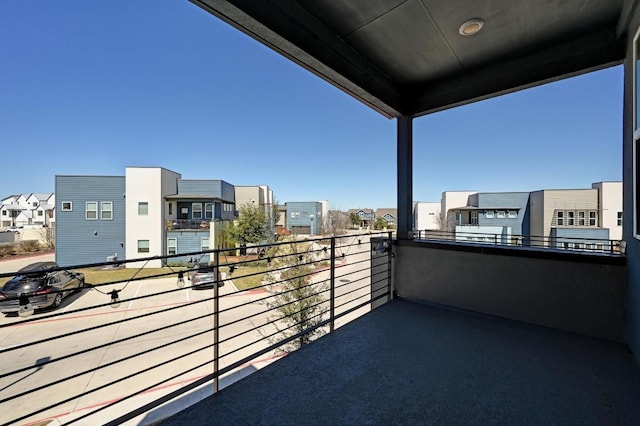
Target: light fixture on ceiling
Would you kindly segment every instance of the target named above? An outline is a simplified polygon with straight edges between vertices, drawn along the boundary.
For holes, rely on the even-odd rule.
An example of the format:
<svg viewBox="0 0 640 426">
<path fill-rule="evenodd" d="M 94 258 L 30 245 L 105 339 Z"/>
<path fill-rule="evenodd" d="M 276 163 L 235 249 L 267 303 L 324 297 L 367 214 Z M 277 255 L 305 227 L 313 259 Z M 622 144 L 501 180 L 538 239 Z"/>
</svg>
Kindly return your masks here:
<svg viewBox="0 0 640 426">
<path fill-rule="evenodd" d="M 469 36 L 473 35 L 477 33 L 482 29 L 484 25 L 484 21 L 479 18 L 475 18 L 465 22 L 460 26 L 459 30 L 459 34 L 465 36 Z"/>
</svg>

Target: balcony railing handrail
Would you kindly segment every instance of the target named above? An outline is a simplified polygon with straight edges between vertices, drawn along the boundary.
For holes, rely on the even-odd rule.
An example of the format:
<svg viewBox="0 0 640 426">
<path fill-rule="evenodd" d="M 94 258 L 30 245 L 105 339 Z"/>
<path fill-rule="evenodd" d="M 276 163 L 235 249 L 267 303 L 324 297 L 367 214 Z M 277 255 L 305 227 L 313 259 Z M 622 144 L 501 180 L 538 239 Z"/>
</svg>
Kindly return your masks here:
<svg viewBox="0 0 640 426">
<path fill-rule="evenodd" d="M 625 246 L 624 241 L 620 240 L 584 237 L 564 236 L 545 236 L 484 232 L 456 231 L 430 230 L 419 230 L 414 232 L 414 239 L 423 240 L 444 241 L 463 244 L 490 244 L 503 247 L 529 247 L 538 249 L 561 250 L 568 250 L 577 252 L 600 253 L 617 256 L 625 256 Z M 480 227 L 480 225 L 467 225 L 471 227 Z M 480 240 L 474 240 L 470 238 L 483 238 Z"/>
<path fill-rule="evenodd" d="M 216 276 L 213 295 L 116 320 L 79 328 L 0 349 L 5 359 L 16 353 L 56 342 L 56 347 L 65 347 L 64 340 L 111 327 L 122 327 L 126 324 L 154 323 L 148 320 L 200 304 L 214 303 L 214 311 L 178 319 L 170 324 L 134 332 L 115 339 L 88 344 L 52 358 L 37 361 L 38 368 L 56 364 L 63 366 L 75 358 L 126 344 L 152 336 L 161 336 L 166 329 L 186 327 L 193 330 L 170 341 L 118 356 L 106 363 L 82 367 L 82 362 L 73 362 L 78 368 L 60 377 L 15 392 L 0 401 L 5 406 L 43 391 L 56 396 L 55 388 L 87 375 L 124 368 L 128 362 L 157 353 L 168 347 L 178 348 L 213 331 L 214 339 L 199 345 L 189 346 L 189 350 L 156 364 L 151 363 L 143 368 L 109 379 L 97 387 L 86 386 L 81 393 L 69 396 L 60 392 L 60 400 L 50 400 L 31 412 L 5 411 L 5 415 L 17 416 L 8 423 L 32 420 L 37 416 L 78 398 L 95 395 L 111 386 L 131 380 L 141 380 L 144 374 L 161 369 L 164 364 L 174 363 L 187 356 L 202 356 L 202 351 L 214 350 L 213 355 L 196 364 L 133 391 L 127 395 L 65 422 L 72 423 L 97 415 L 107 409 L 194 371 L 213 364 L 213 371 L 165 395 L 106 424 L 117 424 L 135 417 L 199 386 L 214 381 L 214 392 L 218 390 L 220 377 L 258 357 L 301 339 L 312 338 L 317 331 L 332 332 L 336 321 L 377 301 L 391 298 L 391 232 L 313 238 L 300 241 L 285 241 L 264 245 L 266 255 L 256 261 L 255 256 L 243 260 L 223 258 L 228 249 L 219 249 L 197 252 L 56 267 L 47 271 L 91 268 L 134 263 L 138 266 L 160 258 L 166 266 L 167 259 L 210 254 L 214 265 L 219 268 L 240 267 L 257 262 L 277 262 L 270 270 L 282 273 L 287 270 L 286 261 L 291 260 L 295 265 L 288 268 L 301 267 L 293 277 L 280 276 L 260 284 L 257 288 L 265 290 L 265 296 L 219 308 L 220 298 L 244 293 L 239 289 L 221 296 Z M 0 331 L 8 327 L 72 315 L 111 305 L 107 302 L 62 312 L 57 312 L 0 326 Z M 33 364 L 5 364 L 5 369 L 0 371 L 0 380 L 10 380 L 33 369 Z M 178 287 L 120 299 L 119 304 L 178 293 L 188 288 Z M 296 293 L 285 285 L 292 279 L 300 280 L 300 288 L 309 292 L 286 303 L 278 301 L 279 295 Z M 149 279 L 153 277 L 136 277 L 137 271 L 132 278 L 98 285 L 87 285 L 87 289 L 109 294 L 100 290 L 102 286 L 126 285 L 132 281 Z M 175 268 L 167 273 L 159 273 L 158 277 L 183 276 L 189 270 Z M 190 326 L 213 316 L 214 324 L 201 330 Z M 337 261 L 347 261 L 350 267 L 342 273 L 336 273 Z M 235 280 L 260 274 L 256 272 L 241 272 L 231 278 Z M 284 245 L 291 245 L 302 254 L 280 252 Z M 310 323 L 300 323 L 298 319 L 308 308 Z M 376 274 L 368 264 L 375 258 L 377 266 L 384 266 Z M 254 304 L 264 305 L 264 309 L 247 311 L 242 309 Z M 236 317 L 227 316 L 223 322 L 219 314 L 237 312 Z M 327 277 L 316 275 L 326 270 L 324 262 L 329 262 Z M 220 330 L 234 331 L 221 337 Z M 250 327 L 240 327 L 246 321 L 254 325 Z M 288 314 L 280 315 L 278 309 L 287 310 Z M 296 303 L 308 299 L 308 304 Z M 387 244 L 378 244 L 381 239 Z M 225 365 L 218 365 L 222 359 Z"/>
</svg>

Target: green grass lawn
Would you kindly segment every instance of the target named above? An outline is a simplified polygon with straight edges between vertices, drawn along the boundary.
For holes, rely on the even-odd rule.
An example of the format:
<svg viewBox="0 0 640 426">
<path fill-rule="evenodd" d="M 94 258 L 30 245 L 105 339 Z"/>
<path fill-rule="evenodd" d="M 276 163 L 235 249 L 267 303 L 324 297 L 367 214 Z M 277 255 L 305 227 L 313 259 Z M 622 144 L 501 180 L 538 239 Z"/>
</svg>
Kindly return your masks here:
<svg viewBox="0 0 640 426">
<path fill-rule="evenodd" d="M 221 271 L 226 273 L 227 278 L 230 278 L 238 289 L 239 290 L 246 290 L 258 287 L 262 285 L 262 280 L 267 269 L 266 265 L 248 266 L 244 265 L 236 268 L 233 274 L 229 275 L 228 268 L 222 266 Z M 251 276 L 244 276 L 249 275 Z"/>
</svg>

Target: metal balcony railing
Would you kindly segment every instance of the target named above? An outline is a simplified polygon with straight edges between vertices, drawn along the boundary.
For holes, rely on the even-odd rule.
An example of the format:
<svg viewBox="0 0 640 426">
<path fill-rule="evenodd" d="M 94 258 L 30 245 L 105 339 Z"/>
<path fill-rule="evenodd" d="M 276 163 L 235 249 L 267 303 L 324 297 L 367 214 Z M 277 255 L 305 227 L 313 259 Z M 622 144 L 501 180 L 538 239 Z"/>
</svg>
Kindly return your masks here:
<svg viewBox="0 0 640 426">
<path fill-rule="evenodd" d="M 167 220 L 166 225 L 166 230 L 208 230 L 210 226 L 211 219 L 177 219 L 175 220 Z"/>
<path fill-rule="evenodd" d="M 119 424 L 136 419 L 136 424 L 145 423 L 140 418 L 169 402 L 205 397 L 218 390 L 233 375 L 244 374 L 307 344 L 371 309 L 372 304 L 384 303 L 391 298 L 391 233 L 364 234 L 284 241 L 262 246 L 255 256 L 235 256 L 228 250 L 178 254 L 174 257 L 192 256 L 196 262 L 182 266 L 165 267 L 143 277 L 144 265 L 160 258 L 167 266 L 173 255 L 53 268 L 49 272 L 60 270 L 88 271 L 107 268 L 129 276 L 99 284 L 88 282 L 81 291 L 67 297 L 58 309 L 35 314 L 27 319 L 15 316 L 0 319 L 0 405 L 0 424 L 21 424 L 56 420 L 63 424 Z M 198 290 L 190 277 L 201 269 L 213 271 L 209 280 L 196 282 L 206 288 Z M 215 261 L 205 269 L 196 261 L 206 254 Z M 254 279 L 258 283 L 247 290 L 236 288 L 244 281 Z M 29 293 L 21 295 L 20 304 L 28 304 Z M 13 273 L 1 273 L 0 277 L 10 277 Z"/>
<path fill-rule="evenodd" d="M 414 239 L 419 240 L 444 241 L 459 243 L 472 243 L 487 244 L 499 246 L 522 247 L 529 247 L 541 249 L 562 250 L 585 253 L 600 253 L 618 256 L 625 255 L 625 241 L 593 238 L 566 237 L 562 236 L 554 237 L 525 235 L 486 233 L 466 231 L 462 225 L 462 230 L 457 232 L 434 230 L 426 230 L 414 231 Z M 476 225 L 467 225 L 471 227 Z"/>
</svg>

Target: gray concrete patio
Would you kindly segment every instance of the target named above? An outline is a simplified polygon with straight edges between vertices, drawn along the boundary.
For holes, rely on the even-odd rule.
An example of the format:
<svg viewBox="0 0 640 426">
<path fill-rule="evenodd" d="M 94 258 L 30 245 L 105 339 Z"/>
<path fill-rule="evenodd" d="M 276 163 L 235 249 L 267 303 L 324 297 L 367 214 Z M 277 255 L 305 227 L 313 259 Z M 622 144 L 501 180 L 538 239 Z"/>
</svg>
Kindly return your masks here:
<svg viewBox="0 0 640 426">
<path fill-rule="evenodd" d="M 625 346 L 569 333 L 483 315 L 444 309 L 399 300 L 395 300 L 331 334 L 236 383 L 218 393 L 163 421 L 162 425 L 225 424 L 276 424 L 280 425 L 319 424 L 570 424 L 590 425 L 613 424 L 638 424 L 640 420 L 640 369 Z"/>
</svg>

